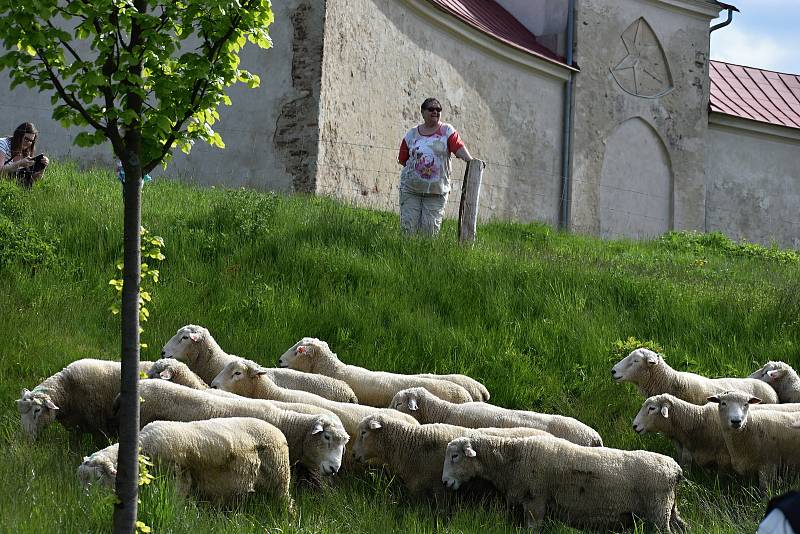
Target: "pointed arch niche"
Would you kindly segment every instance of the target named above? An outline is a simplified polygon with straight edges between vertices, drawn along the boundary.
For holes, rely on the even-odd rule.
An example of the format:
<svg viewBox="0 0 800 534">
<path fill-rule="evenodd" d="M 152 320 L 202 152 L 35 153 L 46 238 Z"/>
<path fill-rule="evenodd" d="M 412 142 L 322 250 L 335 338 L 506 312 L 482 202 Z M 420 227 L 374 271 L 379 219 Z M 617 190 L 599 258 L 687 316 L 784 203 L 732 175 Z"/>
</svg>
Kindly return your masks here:
<svg viewBox="0 0 800 534">
<path fill-rule="evenodd" d="M 604 237 L 648 238 L 661 234 L 673 228 L 673 193 L 674 183 L 669 155 L 663 142 L 655 130 L 643 119 L 637 117 L 628 120 L 619 125 L 608 139 L 598 189 L 598 214 L 600 234 Z"/>
</svg>

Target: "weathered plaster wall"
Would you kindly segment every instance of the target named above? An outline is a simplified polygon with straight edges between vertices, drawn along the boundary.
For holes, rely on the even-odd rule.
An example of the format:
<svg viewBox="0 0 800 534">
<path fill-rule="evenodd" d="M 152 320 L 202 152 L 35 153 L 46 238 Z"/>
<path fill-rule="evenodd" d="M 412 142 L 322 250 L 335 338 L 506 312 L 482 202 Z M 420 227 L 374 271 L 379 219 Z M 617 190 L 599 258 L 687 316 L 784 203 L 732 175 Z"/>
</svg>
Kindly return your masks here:
<svg viewBox="0 0 800 534">
<path fill-rule="evenodd" d="M 721 231 L 733 239 L 742 239 L 767 245 L 775 242 L 784 247 L 800 248 L 800 132 L 776 126 L 764 125 L 753 131 L 753 121 L 724 116 L 717 118 L 725 123 L 719 124 L 712 113 L 712 122 L 709 129 L 706 177 L 707 183 L 707 220 L 706 231 Z"/>
<path fill-rule="evenodd" d="M 227 145 L 223 151 L 197 142 L 188 158 L 179 151 L 166 171 L 168 175 L 185 177 L 201 184 L 218 184 L 280 190 L 313 190 L 313 176 L 316 151 L 319 84 L 324 13 L 324 4 L 316 0 L 283 0 L 273 3 L 275 22 L 270 30 L 274 46 L 267 51 L 248 44 L 241 53 L 243 67 L 260 76 L 262 84 L 259 88 L 251 90 L 240 84 L 228 91 L 233 106 L 220 108 L 220 118 L 215 127 Z M 72 129 L 66 131 L 50 118 L 52 109 L 48 96 L 21 87 L 9 92 L 7 76 L 3 72 L 0 76 L 0 112 L 3 116 L 3 127 L 9 134 L 16 124 L 26 121 L 33 121 L 40 131 L 40 147 L 55 159 L 70 157 L 84 164 L 99 163 L 113 169 L 113 157 L 110 145 L 86 149 L 75 147 L 71 142 L 80 130 Z M 157 176 L 162 172 L 159 167 L 153 174 Z"/>
<path fill-rule="evenodd" d="M 718 9 L 705 2 L 663 2 L 659 0 L 577 0 L 575 59 L 582 70 L 576 77 L 575 94 L 573 172 L 570 228 L 575 231 L 610 236 L 646 237 L 668 229 L 702 229 L 704 220 L 704 181 L 708 91 L 707 61 L 709 48 L 708 23 Z M 633 117 L 652 127 L 652 136 L 648 139 L 620 130 Z M 641 155 L 642 162 L 622 166 L 614 160 L 627 155 Z M 670 176 L 668 189 L 653 190 L 648 187 L 656 181 L 662 185 L 665 176 Z M 636 221 L 648 221 L 654 207 L 661 221 L 638 225 Z M 653 149 L 642 150 L 643 145 L 657 145 L 656 138 L 663 146 L 663 153 Z M 614 200 L 616 212 L 608 212 L 608 200 Z M 619 224 L 619 218 L 630 220 L 630 225 Z"/>
<path fill-rule="evenodd" d="M 481 191 L 480 216 L 557 222 L 560 191 L 560 166 L 563 81 L 500 57 L 448 31 L 440 20 L 450 16 L 435 10 L 436 20 L 423 15 L 415 6 L 431 6 L 424 0 L 387 1 L 381 0 L 327 0 L 321 111 L 321 141 L 317 191 L 382 209 L 397 209 L 399 170 L 397 152 L 404 132 L 421 121 L 419 106 L 426 96 L 436 96 L 444 106 L 442 119 L 457 127 L 473 156 L 488 162 Z M 456 215 L 465 164 L 454 158 L 453 168 L 454 188 L 448 203 L 448 216 Z"/>
</svg>

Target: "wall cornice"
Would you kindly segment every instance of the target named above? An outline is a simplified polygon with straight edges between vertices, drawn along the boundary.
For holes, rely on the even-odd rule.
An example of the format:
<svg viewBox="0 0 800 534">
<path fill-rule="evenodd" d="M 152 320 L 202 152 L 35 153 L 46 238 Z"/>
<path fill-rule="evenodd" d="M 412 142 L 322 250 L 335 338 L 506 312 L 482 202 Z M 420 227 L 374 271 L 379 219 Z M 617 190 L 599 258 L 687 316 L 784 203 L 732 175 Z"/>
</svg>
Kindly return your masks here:
<svg viewBox="0 0 800 534">
<path fill-rule="evenodd" d="M 726 127 L 732 129 L 743 131 L 750 134 L 778 137 L 795 141 L 800 141 L 800 129 L 792 128 L 770 124 L 729 115 L 717 112 L 711 112 L 709 115 L 709 124 L 712 125 Z"/>
<path fill-rule="evenodd" d="M 709 21 L 718 17 L 723 7 L 715 2 L 704 0 L 645 0 L 648 2 L 671 10 L 680 12 L 683 14 L 689 14 L 697 18 L 705 19 Z"/>
<path fill-rule="evenodd" d="M 431 23 L 435 29 L 441 28 L 490 54 L 499 57 L 517 65 L 542 74 L 562 80 L 568 80 L 571 72 L 578 72 L 578 70 L 545 57 L 525 52 L 490 36 L 474 28 L 453 16 L 438 9 L 425 0 L 401 0 L 404 4 L 412 8 L 414 12 Z"/>
</svg>

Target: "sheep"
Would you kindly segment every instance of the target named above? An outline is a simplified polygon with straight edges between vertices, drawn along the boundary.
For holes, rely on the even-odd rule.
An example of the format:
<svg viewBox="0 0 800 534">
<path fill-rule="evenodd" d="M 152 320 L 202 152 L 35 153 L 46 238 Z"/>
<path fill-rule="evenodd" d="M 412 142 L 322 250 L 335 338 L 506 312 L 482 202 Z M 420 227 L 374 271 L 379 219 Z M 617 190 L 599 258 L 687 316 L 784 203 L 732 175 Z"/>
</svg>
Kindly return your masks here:
<svg viewBox="0 0 800 534">
<path fill-rule="evenodd" d="M 668 393 L 694 404 L 702 405 L 706 403 L 709 396 L 731 389 L 738 389 L 759 397 L 766 403 L 778 403 L 778 396 L 771 387 L 759 380 L 751 378 L 709 378 L 693 373 L 676 371 L 667 364 L 661 355 L 646 348 L 640 348 L 633 351 L 614 366 L 611 371 L 613 379 L 618 382 L 631 382 L 636 385 L 640 393 L 646 398 L 664 393 Z"/>
<path fill-rule="evenodd" d="M 389 406 L 404 413 L 409 414 L 423 424 L 444 423 L 472 428 L 485 427 L 527 427 L 541 430 L 583 446 L 603 446 L 602 438 L 595 430 L 576 419 L 570 417 L 503 408 L 486 403 L 472 402 L 457 404 L 451 403 L 438 398 L 422 388 L 417 387 L 400 391 L 394 397 Z"/>
<path fill-rule="evenodd" d="M 316 373 L 342 380 L 353 389 L 360 403 L 377 407 L 386 407 L 396 392 L 409 387 L 422 386 L 438 397 L 457 403 L 473 401 L 471 395 L 462 387 L 447 381 L 371 370 L 341 362 L 325 342 L 312 338 L 304 338 L 279 358 L 279 366 L 286 367 L 309 373 Z"/>
<path fill-rule="evenodd" d="M 676 487 L 683 477 L 682 469 L 672 458 L 648 451 L 625 451 L 616 449 L 582 447 L 556 437 L 505 438 L 494 436 L 456 438 L 447 445 L 441 479 L 449 488 L 456 489 L 473 477 L 489 480 L 503 493 L 510 504 L 521 503 L 529 528 L 539 529 L 546 514 L 578 528 L 608 528 L 616 523 L 628 523 L 633 515 L 652 523 L 663 532 L 684 531 L 687 527 L 676 509 Z"/>
<path fill-rule="evenodd" d="M 99 438 L 115 434 L 116 426 L 112 411 L 113 401 L 120 391 L 121 375 L 121 363 L 112 361 L 95 359 L 80 359 L 71 363 L 57 373 L 49 377 L 31 391 L 23 389 L 17 403 L 23 429 L 30 439 L 35 440 L 41 432 L 55 420 L 59 421 L 66 429 L 93 434 Z M 146 372 L 154 362 L 142 361 L 139 365 L 140 372 Z"/>
<path fill-rule="evenodd" d="M 716 467 L 723 470 L 731 469 L 731 458 L 726 445 L 719 422 L 718 409 L 715 404 L 695 405 L 669 394 L 663 394 L 650 397 L 646 399 L 632 423 L 634 431 L 640 434 L 647 432 L 660 433 L 672 440 L 678 452 L 678 461 L 684 467 L 688 467 L 693 462 L 702 467 Z"/>
<path fill-rule="evenodd" d="M 466 389 L 474 401 L 485 402 L 490 399 L 490 394 L 487 388 L 480 382 L 466 375 L 460 374 L 448 374 L 444 375 L 427 373 L 412 375 L 417 377 L 444 380 L 452 382 Z"/>
<path fill-rule="evenodd" d="M 357 461 L 385 464 L 402 480 L 411 493 L 418 496 L 430 492 L 442 492 L 444 489 L 441 483 L 441 467 L 447 443 L 458 436 L 472 436 L 485 434 L 520 437 L 550 435 L 543 431 L 527 428 L 486 428 L 476 429 L 444 424 L 420 425 L 399 420 L 385 414 L 374 414 L 364 418 L 358 426 L 352 452 Z"/>
<path fill-rule="evenodd" d="M 161 357 L 174 358 L 185 363 L 206 383 L 212 382 L 226 364 L 239 358 L 224 351 L 212 336 L 208 329 L 195 325 L 185 325 L 163 346 Z M 319 375 L 312 375 L 288 369 L 270 368 L 268 375 L 277 385 L 287 388 L 308 391 L 333 400 L 348 402 L 359 402 L 350 387 L 343 382 Z"/>
<path fill-rule="evenodd" d="M 758 474 L 759 486 L 764 490 L 776 478 L 779 468 L 785 467 L 796 471 L 800 466 L 800 433 L 790 430 L 797 417 L 797 413 L 768 410 L 750 410 L 751 405 L 760 403 L 760 399 L 747 392 L 737 391 L 727 391 L 708 397 L 709 402 L 717 403 L 719 420 L 726 445 L 731 458 L 732 467 L 740 475 Z"/>
<path fill-rule="evenodd" d="M 147 424 L 139 434 L 140 452 L 157 463 L 173 466 L 198 494 L 213 500 L 221 501 L 262 489 L 274 495 L 291 510 L 289 449 L 286 438 L 276 427 L 262 420 L 245 417 L 235 417 L 188 422 L 158 421 Z M 118 444 L 114 444 L 85 458 L 78 468 L 78 477 L 84 484 L 98 482 L 112 488 L 115 484 Z M 188 493 L 189 487 L 183 487 L 184 492 Z"/>
<path fill-rule="evenodd" d="M 769 361 L 758 370 L 751 374 L 750 377 L 764 381 L 774 388 L 781 403 L 800 403 L 800 376 L 791 366 L 784 362 L 780 361 Z"/>
<path fill-rule="evenodd" d="M 283 432 L 289 444 L 291 463 L 301 463 L 314 472 L 318 471 L 326 475 L 338 472 L 341 466 L 342 455 L 349 437 L 337 416 L 327 410 L 314 406 L 295 403 L 285 403 L 244 398 L 227 393 L 215 394 L 213 390 L 196 390 L 162 380 L 144 380 L 139 385 L 139 391 L 142 402 L 140 406 L 140 426 L 156 420 L 181 421 L 185 422 L 224 417 L 255 417 L 273 424 Z"/>
<path fill-rule="evenodd" d="M 338 416 L 349 435 L 354 439 L 358 425 L 363 418 L 370 414 L 381 413 L 394 417 L 412 424 L 419 424 L 412 416 L 387 408 L 376 408 L 363 405 L 333 401 L 308 392 L 281 388 L 275 385 L 263 371 L 267 371 L 257 363 L 249 360 L 240 360 L 229 363 L 212 382 L 212 388 L 216 388 L 249 398 L 279 400 L 291 402 L 301 402 L 314 405 L 329 410 Z M 352 443 L 352 439 L 348 444 L 348 450 Z"/>
<path fill-rule="evenodd" d="M 171 381 L 171 382 L 195 389 L 208 389 L 209 385 L 196 374 L 184 363 L 173 358 L 161 358 L 155 362 L 146 373 L 147 378 L 153 379 L 157 378 Z"/>
</svg>

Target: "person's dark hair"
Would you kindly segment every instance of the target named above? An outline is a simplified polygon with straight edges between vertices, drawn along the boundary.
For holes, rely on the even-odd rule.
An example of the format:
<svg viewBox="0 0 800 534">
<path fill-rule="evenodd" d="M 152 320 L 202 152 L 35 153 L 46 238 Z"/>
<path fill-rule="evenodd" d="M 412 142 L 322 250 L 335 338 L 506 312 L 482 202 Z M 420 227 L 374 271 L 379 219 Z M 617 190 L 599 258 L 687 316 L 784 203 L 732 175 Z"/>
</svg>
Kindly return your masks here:
<svg viewBox="0 0 800 534">
<path fill-rule="evenodd" d="M 424 111 L 428 109 L 432 104 L 436 104 L 437 106 L 441 108 L 442 107 L 438 99 L 430 97 L 431 98 L 426 98 L 423 102 L 421 106 L 421 111 Z"/>
<path fill-rule="evenodd" d="M 23 155 L 24 156 L 33 156 L 35 153 L 35 147 L 36 141 L 30 144 L 25 154 L 22 150 L 24 136 L 27 135 L 33 134 L 35 138 L 38 137 L 38 131 L 32 122 L 26 122 L 21 124 L 15 129 L 11 142 L 11 156 Z"/>
</svg>

